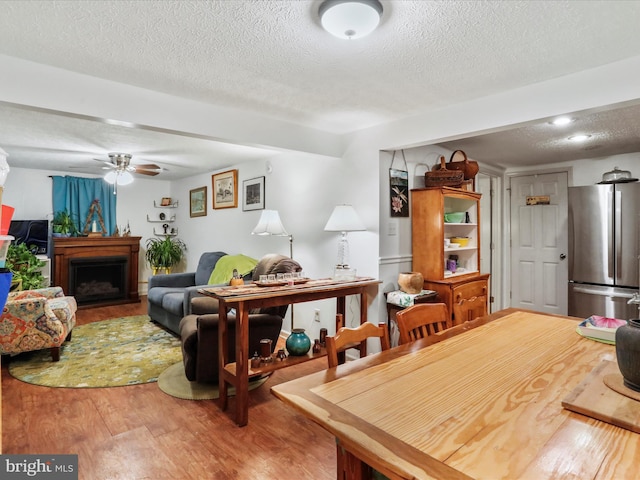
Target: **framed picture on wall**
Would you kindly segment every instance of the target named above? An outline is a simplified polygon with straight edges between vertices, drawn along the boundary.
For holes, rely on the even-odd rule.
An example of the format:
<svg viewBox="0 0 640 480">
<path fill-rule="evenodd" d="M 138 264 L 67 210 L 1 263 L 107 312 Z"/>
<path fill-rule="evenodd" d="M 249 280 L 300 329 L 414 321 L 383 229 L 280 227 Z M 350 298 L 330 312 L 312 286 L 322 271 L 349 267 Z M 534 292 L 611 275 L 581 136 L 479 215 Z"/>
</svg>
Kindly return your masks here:
<svg viewBox="0 0 640 480">
<path fill-rule="evenodd" d="M 243 181 L 243 211 L 260 210 L 265 208 L 265 176 L 255 178 Z"/>
<path fill-rule="evenodd" d="M 231 170 L 212 175 L 212 183 L 213 191 L 212 196 L 214 209 L 231 208 L 237 207 L 237 200 L 238 196 L 237 187 L 237 170 Z"/>
<path fill-rule="evenodd" d="M 207 186 L 202 187 L 190 190 L 190 217 L 198 217 L 207 215 Z"/>
</svg>

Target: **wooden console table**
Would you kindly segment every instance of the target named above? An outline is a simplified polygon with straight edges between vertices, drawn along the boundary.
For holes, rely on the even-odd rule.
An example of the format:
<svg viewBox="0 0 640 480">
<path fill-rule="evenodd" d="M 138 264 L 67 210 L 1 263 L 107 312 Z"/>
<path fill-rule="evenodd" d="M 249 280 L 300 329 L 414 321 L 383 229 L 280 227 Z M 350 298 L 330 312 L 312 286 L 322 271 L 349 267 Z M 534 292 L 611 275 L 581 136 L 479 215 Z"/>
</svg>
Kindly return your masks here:
<svg viewBox="0 0 640 480">
<path fill-rule="evenodd" d="M 380 281 L 370 278 L 358 278 L 354 281 L 312 280 L 307 283 L 293 286 L 265 287 L 250 285 L 231 287 L 204 288 L 199 290 L 200 293 L 216 298 L 220 303 L 219 311 L 220 319 L 218 326 L 219 336 L 219 404 L 222 410 L 226 410 L 228 402 L 228 385 L 234 385 L 236 392 L 236 422 L 240 427 L 248 424 L 248 385 L 249 377 L 271 370 L 282 368 L 314 358 L 314 356 L 296 357 L 289 357 L 283 362 L 274 362 L 264 369 L 250 371 L 248 346 L 249 340 L 249 327 L 248 314 L 251 309 L 286 305 L 332 298 L 337 298 L 337 313 L 344 315 L 346 310 L 346 295 L 361 295 L 360 323 L 367 322 L 367 290 L 378 285 Z M 228 349 L 227 312 L 230 308 L 236 308 L 236 363 L 228 363 Z"/>
</svg>

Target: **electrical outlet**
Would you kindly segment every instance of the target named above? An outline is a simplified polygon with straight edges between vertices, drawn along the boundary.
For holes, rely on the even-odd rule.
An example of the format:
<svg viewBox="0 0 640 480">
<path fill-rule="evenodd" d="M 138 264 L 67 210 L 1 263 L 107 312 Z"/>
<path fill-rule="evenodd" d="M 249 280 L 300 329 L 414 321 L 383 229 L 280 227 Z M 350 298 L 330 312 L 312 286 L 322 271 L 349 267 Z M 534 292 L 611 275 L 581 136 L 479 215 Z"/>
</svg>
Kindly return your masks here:
<svg viewBox="0 0 640 480">
<path fill-rule="evenodd" d="M 314 314 L 314 321 L 316 322 L 320 322 L 320 311 L 319 309 L 315 309 Z"/>
</svg>

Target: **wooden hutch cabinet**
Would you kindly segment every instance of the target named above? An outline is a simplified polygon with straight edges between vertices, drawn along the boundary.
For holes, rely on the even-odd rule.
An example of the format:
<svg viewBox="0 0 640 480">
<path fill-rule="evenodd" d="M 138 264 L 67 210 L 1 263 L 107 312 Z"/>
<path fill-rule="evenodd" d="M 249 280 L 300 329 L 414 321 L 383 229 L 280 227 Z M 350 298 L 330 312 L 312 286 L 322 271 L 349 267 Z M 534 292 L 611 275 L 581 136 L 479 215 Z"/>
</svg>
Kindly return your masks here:
<svg viewBox="0 0 640 480">
<path fill-rule="evenodd" d="M 454 325 L 488 314 L 489 291 L 488 286 L 489 274 L 480 274 L 480 213 L 479 202 L 482 194 L 450 187 L 428 187 L 411 191 L 412 220 L 412 242 L 413 270 L 422 273 L 424 280 L 424 288 L 436 291 L 451 313 Z M 468 245 L 455 248 L 445 245 L 445 239 L 450 239 L 456 237 L 468 237 Z M 445 214 L 460 213 L 460 219 L 445 219 Z M 456 267 L 452 268 L 450 262 L 452 256 L 457 257 Z"/>
</svg>

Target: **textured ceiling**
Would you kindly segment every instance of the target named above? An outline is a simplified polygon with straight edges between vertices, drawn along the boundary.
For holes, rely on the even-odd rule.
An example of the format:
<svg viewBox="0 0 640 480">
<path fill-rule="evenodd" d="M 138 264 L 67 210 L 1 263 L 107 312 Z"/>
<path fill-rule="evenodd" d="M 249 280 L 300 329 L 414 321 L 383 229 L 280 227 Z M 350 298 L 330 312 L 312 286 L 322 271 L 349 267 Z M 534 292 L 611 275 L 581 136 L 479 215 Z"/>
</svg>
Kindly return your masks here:
<svg viewBox="0 0 640 480">
<path fill-rule="evenodd" d="M 640 34 L 636 23 L 640 15 L 640 2 L 603 1 L 385 1 L 382 23 L 373 35 L 357 41 L 342 41 L 321 30 L 317 16 L 318 1 L 186 1 L 5 1 L 0 2 L 0 53 L 72 71 L 216 105 L 253 112 L 331 132 L 345 133 L 550 79 L 640 55 Z M 84 130 L 84 138 L 74 138 L 75 123 L 88 120 L 69 119 L 59 122 L 61 131 L 56 131 L 47 115 L 0 106 L 0 122 L 11 119 L 16 127 L 12 132 L 0 131 L 0 145 L 25 166 L 43 149 L 90 153 L 129 148 L 144 161 L 172 163 L 162 152 L 169 147 L 187 149 L 187 145 L 161 141 L 161 133 L 134 131 L 98 123 Z M 193 143 L 193 161 L 166 167 L 177 176 L 187 175 L 186 164 L 205 169 L 195 158 L 227 147 L 242 155 L 241 146 L 230 147 L 218 142 L 183 137 L 181 141 Z M 38 136 L 35 131 L 19 139 L 19 120 L 42 126 Z M 251 159 L 272 154 L 255 149 L 247 154 Z M 233 161 L 233 152 L 226 152 L 226 162 Z M 47 158 L 50 166 L 57 157 L 51 153 Z M 24 156 L 20 146 L 31 152 Z M 206 170 L 214 168 L 209 160 Z"/>
</svg>

